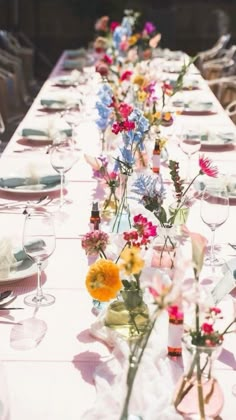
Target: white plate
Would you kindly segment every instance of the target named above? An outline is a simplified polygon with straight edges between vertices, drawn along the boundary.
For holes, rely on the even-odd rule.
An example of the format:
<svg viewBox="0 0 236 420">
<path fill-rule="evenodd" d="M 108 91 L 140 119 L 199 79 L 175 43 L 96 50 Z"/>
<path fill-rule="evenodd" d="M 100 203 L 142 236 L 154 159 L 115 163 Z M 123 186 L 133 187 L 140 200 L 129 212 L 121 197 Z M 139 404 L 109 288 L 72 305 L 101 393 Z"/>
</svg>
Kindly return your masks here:
<svg viewBox="0 0 236 420">
<path fill-rule="evenodd" d="M 48 186 L 41 184 L 35 184 L 26 186 L 26 185 L 13 188 L 1 187 L 0 186 L 0 191 L 11 192 L 15 193 L 28 194 L 34 194 L 42 192 L 55 192 L 60 190 L 60 183 L 58 183 L 58 184 L 52 187 L 53 186 Z M 67 183 L 64 183 L 64 187 L 66 184 Z"/>
<path fill-rule="evenodd" d="M 31 141 L 40 142 L 48 142 L 52 143 L 53 140 L 47 136 L 45 135 L 24 135 L 24 136 L 22 135 L 23 138 Z"/>
<path fill-rule="evenodd" d="M 236 175 L 234 176 L 229 177 L 229 179 L 225 181 L 227 187 L 229 199 L 234 200 L 236 199 Z M 205 185 L 204 174 L 201 179 L 200 176 L 194 183 L 194 185 L 197 191 L 199 192 L 203 192 L 204 189 L 206 184 Z"/>
<path fill-rule="evenodd" d="M 234 144 L 236 139 L 236 135 L 232 132 L 218 132 L 214 133 L 209 133 L 209 134 L 205 136 L 203 133 L 202 138 L 202 145 L 208 147 L 223 146 L 230 145 Z"/>
<path fill-rule="evenodd" d="M 8 275 L 2 276 L 1 271 L 0 274 L 0 285 L 5 284 L 6 284 L 18 281 L 36 274 L 37 272 L 37 264 L 33 262 L 33 261 L 29 259 L 25 259 L 25 260 L 18 262 L 12 266 Z"/>
</svg>

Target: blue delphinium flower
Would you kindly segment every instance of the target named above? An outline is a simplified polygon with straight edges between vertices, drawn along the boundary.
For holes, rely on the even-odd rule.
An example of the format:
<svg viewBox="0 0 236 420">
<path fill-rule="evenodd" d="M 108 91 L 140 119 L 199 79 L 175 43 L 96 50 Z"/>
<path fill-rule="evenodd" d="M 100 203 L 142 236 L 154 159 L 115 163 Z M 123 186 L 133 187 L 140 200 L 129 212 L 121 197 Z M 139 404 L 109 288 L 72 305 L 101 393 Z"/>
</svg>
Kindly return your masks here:
<svg viewBox="0 0 236 420">
<path fill-rule="evenodd" d="M 112 98 L 113 94 L 112 89 L 109 84 L 103 84 L 99 90 L 97 95 L 99 100 L 98 100 L 95 105 L 98 115 L 98 119 L 97 117 L 96 123 L 99 129 L 103 131 L 107 128 L 108 124 L 109 124 L 110 116 L 112 112 L 110 105 L 112 102 Z"/>
</svg>

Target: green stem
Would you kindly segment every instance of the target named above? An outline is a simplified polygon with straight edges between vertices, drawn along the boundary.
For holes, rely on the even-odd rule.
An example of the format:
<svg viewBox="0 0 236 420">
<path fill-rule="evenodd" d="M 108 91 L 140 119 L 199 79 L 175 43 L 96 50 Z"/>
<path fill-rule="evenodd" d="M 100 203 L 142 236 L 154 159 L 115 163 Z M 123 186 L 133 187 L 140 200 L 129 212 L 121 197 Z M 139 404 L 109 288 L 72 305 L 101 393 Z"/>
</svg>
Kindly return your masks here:
<svg viewBox="0 0 236 420">
<path fill-rule="evenodd" d="M 157 316 L 158 310 L 154 319 L 150 325 L 147 334 L 142 336 L 136 343 L 132 352 L 132 354 L 130 357 L 130 365 L 128 370 L 127 379 L 127 383 L 128 389 L 125 400 L 122 412 L 120 417 L 119 420 L 123 420 L 127 419 L 128 415 L 128 411 L 130 399 L 132 393 L 134 381 L 139 367 L 146 347 L 150 336 L 152 332 L 155 325 L 155 323 L 157 319 Z M 137 358 L 135 357 L 136 353 L 139 349 L 140 348 L 141 348 L 141 352 Z"/>
<path fill-rule="evenodd" d="M 202 379 L 200 365 L 200 356 L 198 350 L 197 353 L 197 382 L 198 400 L 199 406 L 200 418 L 201 420 L 205 420 L 205 419 L 204 400 L 203 395 Z"/>
</svg>

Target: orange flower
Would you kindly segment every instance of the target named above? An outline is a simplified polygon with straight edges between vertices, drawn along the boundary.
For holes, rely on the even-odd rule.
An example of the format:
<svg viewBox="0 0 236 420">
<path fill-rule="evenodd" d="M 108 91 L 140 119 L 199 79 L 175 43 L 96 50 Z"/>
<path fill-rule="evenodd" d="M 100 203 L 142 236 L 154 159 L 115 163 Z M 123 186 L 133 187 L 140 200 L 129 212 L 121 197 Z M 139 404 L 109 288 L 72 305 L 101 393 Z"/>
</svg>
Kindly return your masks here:
<svg viewBox="0 0 236 420">
<path fill-rule="evenodd" d="M 116 297 L 118 291 L 122 288 L 122 284 L 119 275 L 119 269 L 117 265 L 113 262 L 109 260 L 105 260 L 101 259 L 91 265 L 86 277 L 86 286 L 91 296 L 96 299 L 100 301 L 108 301 L 111 299 Z"/>
</svg>

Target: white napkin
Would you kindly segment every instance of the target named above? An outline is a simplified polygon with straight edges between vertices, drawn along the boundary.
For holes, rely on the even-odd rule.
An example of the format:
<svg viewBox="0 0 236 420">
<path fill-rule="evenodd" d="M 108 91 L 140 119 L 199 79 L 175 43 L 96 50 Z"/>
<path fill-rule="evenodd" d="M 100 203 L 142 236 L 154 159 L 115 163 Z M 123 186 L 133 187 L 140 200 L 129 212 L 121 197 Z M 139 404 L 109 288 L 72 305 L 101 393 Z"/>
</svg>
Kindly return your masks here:
<svg viewBox="0 0 236 420">
<path fill-rule="evenodd" d="M 10 271 L 10 267 L 15 263 L 17 262 L 14 256 L 13 251 L 12 240 L 6 237 L 0 241 L 0 278 L 2 277 L 6 277 L 8 276 Z"/>
<path fill-rule="evenodd" d="M 173 395 L 174 385 L 171 371 L 170 362 L 166 357 L 167 339 L 167 331 L 168 315 L 164 311 L 157 320 L 155 328 L 150 337 L 135 379 L 132 396 L 130 401 L 129 412 L 130 414 L 139 416 L 146 420 L 179 420 L 183 418 L 176 413 L 171 401 Z M 100 363 L 95 370 L 94 378 L 97 394 L 95 405 L 83 415 L 81 420 L 96 420 L 101 417 L 104 420 L 119 420 L 127 390 L 126 385 L 126 379 L 128 364 L 129 349 L 126 341 L 121 339 L 116 333 L 104 325 L 104 310 L 99 316 L 95 322 L 91 327 L 91 334 L 113 348 L 110 358 Z"/>
</svg>

